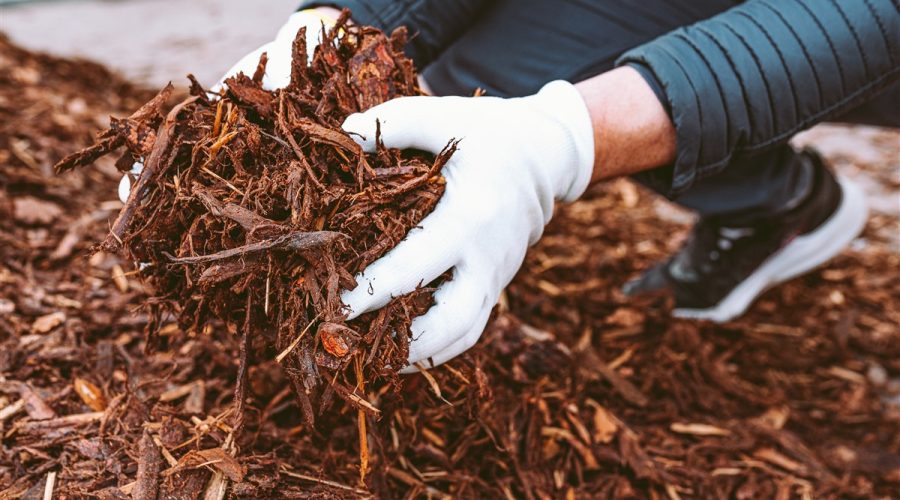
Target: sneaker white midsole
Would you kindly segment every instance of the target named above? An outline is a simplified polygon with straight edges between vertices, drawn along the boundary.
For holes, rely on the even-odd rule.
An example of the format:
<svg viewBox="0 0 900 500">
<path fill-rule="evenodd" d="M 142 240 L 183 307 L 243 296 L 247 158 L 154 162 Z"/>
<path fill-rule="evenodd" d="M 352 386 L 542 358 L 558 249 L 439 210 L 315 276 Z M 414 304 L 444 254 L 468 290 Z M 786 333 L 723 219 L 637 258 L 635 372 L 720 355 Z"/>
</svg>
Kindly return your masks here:
<svg viewBox="0 0 900 500">
<path fill-rule="evenodd" d="M 758 296 L 768 289 L 810 271 L 828 261 L 845 249 L 864 229 L 868 216 L 868 208 L 864 194 L 858 185 L 846 178 L 837 177 L 842 190 L 842 200 L 836 212 L 818 228 L 811 232 L 797 237 L 770 257 L 714 307 L 703 309 L 676 308 L 673 312 L 676 317 L 711 320 L 717 322 L 725 322 L 743 314 Z"/>
</svg>

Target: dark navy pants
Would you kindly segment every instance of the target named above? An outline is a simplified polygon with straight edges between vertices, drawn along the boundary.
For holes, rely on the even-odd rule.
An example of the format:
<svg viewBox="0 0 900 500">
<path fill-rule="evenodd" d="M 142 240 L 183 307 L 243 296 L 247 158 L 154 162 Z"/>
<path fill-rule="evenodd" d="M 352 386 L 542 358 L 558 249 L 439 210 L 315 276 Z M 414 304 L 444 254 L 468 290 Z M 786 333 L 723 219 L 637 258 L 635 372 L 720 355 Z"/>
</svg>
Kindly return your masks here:
<svg viewBox="0 0 900 500">
<path fill-rule="evenodd" d="M 532 94 L 549 81 L 561 79 L 577 82 L 613 68 L 614 61 L 624 52 L 679 27 L 711 17 L 742 2 L 735 0 L 553 0 L 497 0 L 491 7 L 479 13 L 474 22 L 422 71 L 429 88 L 439 95 L 471 95 L 476 88 L 482 88 L 490 95 L 512 97 Z M 705 216 L 765 217 L 775 214 L 794 204 L 799 196 L 808 191 L 811 174 L 787 145 L 731 165 L 720 173 L 703 179 L 677 198 L 676 202 Z M 895 88 L 844 117 L 840 121 L 887 126 L 900 126 L 900 92 Z"/>
</svg>

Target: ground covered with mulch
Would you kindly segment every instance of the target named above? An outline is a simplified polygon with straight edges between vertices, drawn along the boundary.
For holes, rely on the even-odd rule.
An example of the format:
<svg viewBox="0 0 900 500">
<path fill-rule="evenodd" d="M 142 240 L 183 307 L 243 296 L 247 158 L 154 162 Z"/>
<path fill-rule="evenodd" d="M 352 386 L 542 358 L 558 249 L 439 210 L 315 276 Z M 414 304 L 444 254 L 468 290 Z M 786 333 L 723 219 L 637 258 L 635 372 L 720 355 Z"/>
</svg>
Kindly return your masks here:
<svg viewBox="0 0 900 500">
<path fill-rule="evenodd" d="M 356 388 L 354 377 L 332 386 L 339 395 L 311 421 L 277 346 L 262 350 L 241 370 L 247 345 L 243 325 L 211 314 L 211 320 L 191 326 L 175 315 L 153 314 L 158 283 L 142 281 L 132 260 L 92 248 L 106 238 L 122 206 L 114 195 L 119 176 L 113 159 L 57 177 L 51 167 L 64 156 L 93 142 L 93 135 L 109 125 L 108 114 L 126 118 L 154 95 L 93 64 L 28 53 L 0 38 L 0 103 L 0 487 L 0 498 L 68 498 L 379 497 L 451 496 L 464 498 L 701 497 L 892 497 L 900 487 L 900 282 L 900 256 L 892 245 L 897 218 L 875 213 L 861 240 L 827 267 L 768 292 L 745 318 L 723 326 L 670 319 L 666 299 L 627 300 L 618 290 L 626 280 L 676 248 L 688 224 L 675 210 L 624 180 L 593 188 L 577 203 L 561 208 L 507 291 L 479 344 L 465 355 L 433 371 Z M 885 161 L 859 166 L 878 178 L 893 178 L 897 141 L 883 141 Z M 237 380 L 246 380 L 241 406 L 234 403 Z M 148 345 L 147 327 L 157 332 Z M 352 362 L 341 367 L 358 374 Z"/>
</svg>

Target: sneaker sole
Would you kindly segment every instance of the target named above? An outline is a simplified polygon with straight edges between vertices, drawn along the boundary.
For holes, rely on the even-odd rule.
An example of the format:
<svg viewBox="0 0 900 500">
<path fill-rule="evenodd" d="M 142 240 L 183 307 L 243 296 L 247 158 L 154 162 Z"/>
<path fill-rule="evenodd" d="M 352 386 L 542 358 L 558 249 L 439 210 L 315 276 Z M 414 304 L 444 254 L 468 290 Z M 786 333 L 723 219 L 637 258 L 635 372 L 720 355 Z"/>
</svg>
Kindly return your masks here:
<svg viewBox="0 0 900 500">
<path fill-rule="evenodd" d="M 770 288 L 810 271 L 828 261 L 843 251 L 864 230 L 868 217 L 868 209 L 864 193 L 858 185 L 843 177 L 837 177 L 842 193 L 842 201 L 835 213 L 816 230 L 796 238 L 769 258 L 755 271 L 714 307 L 703 309 L 693 309 L 677 308 L 672 312 L 674 316 L 682 318 L 710 320 L 714 322 L 723 323 L 742 315 L 758 296 Z"/>
</svg>

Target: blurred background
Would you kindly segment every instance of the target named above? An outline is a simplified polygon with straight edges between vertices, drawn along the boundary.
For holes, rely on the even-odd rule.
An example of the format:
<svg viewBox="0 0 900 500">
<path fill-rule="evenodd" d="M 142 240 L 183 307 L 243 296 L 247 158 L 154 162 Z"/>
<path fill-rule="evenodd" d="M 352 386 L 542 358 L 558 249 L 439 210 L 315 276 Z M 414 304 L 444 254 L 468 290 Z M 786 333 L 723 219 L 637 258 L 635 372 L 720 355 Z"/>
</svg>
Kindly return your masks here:
<svg viewBox="0 0 900 500">
<path fill-rule="evenodd" d="M 28 49 L 44 51 L 60 56 L 89 58 L 121 72 L 131 80 L 158 88 L 171 80 L 178 84 L 185 82 L 185 75 L 192 72 L 205 85 L 212 85 L 243 55 L 272 39 L 279 28 L 299 4 L 298 0 L 0 0 L 0 28 L 16 43 Z"/>
</svg>

